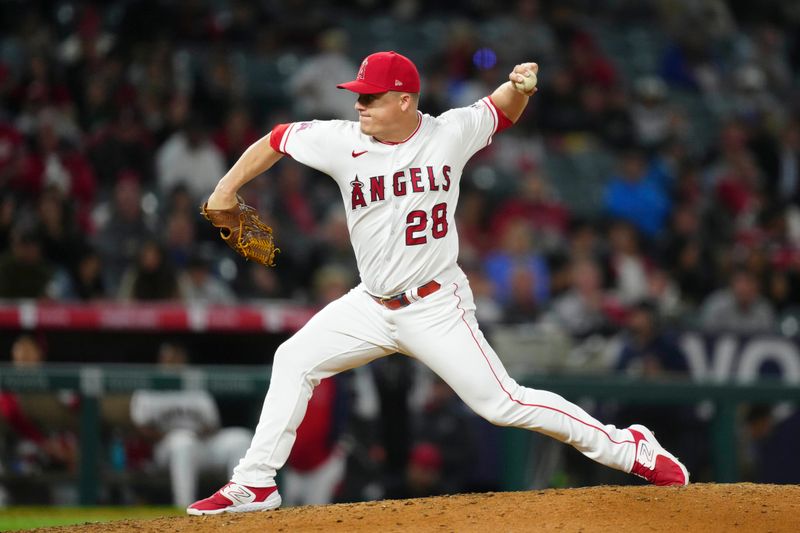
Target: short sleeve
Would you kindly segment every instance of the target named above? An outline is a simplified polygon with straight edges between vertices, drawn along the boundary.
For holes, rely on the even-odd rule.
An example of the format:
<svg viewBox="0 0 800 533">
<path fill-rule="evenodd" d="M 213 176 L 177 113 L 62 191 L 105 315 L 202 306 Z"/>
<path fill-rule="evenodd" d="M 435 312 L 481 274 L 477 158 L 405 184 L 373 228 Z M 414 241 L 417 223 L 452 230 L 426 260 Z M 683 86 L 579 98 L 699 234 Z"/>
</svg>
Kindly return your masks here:
<svg viewBox="0 0 800 533">
<path fill-rule="evenodd" d="M 491 143 L 493 135 L 507 128 L 513 124 L 494 103 L 488 95 L 468 107 L 453 109 L 446 112 L 439 117 L 453 133 L 459 141 L 468 151 L 470 156 Z"/>
<path fill-rule="evenodd" d="M 335 138 L 334 125 L 335 121 L 315 121 L 299 122 L 276 125 L 272 130 L 270 136 L 270 145 L 275 151 L 291 157 L 297 161 L 310 167 L 325 173 L 329 173 L 331 160 L 330 153 L 331 140 Z"/>
</svg>

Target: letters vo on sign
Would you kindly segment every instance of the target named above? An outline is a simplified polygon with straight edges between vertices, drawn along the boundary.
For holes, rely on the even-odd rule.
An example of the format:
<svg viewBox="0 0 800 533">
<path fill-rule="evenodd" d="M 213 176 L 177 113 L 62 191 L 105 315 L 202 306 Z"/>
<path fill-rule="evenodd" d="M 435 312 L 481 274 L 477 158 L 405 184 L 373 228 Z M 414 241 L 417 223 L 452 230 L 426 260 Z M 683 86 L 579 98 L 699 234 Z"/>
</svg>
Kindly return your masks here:
<svg viewBox="0 0 800 533">
<path fill-rule="evenodd" d="M 762 377 L 780 378 L 786 383 L 800 383 L 800 346 L 796 340 L 774 336 L 756 336 L 746 337 L 729 334 L 710 336 L 695 332 L 688 332 L 681 336 L 680 343 L 686 356 L 692 378 L 699 381 L 725 382 L 730 381 L 744 383 L 754 381 Z"/>
</svg>

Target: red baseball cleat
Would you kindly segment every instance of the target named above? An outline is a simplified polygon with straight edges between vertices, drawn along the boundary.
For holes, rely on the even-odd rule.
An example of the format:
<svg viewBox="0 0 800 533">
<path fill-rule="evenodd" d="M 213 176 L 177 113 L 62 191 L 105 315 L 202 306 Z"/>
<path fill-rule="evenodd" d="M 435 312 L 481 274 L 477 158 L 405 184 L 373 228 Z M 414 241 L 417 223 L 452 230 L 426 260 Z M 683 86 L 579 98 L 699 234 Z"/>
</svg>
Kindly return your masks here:
<svg viewBox="0 0 800 533">
<path fill-rule="evenodd" d="M 225 513 L 236 513 L 266 511 L 278 508 L 281 504 L 281 498 L 276 486 L 270 487 L 250 487 L 230 482 L 223 487 L 210 497 L 191 504 L 187 509 L 188 515 L 211 515 Z"/>
<path fill-rule="evenodd" d="M 633 425 L 628 428 L 634 438 L 636 445 L 636 454 L 631 473 L 644 479 L 657 486 L 684 486 L 689 484 L 689 474 L 685 466 L 674 456 L 662 447 L 655 438 L 652 432 L 642 425 Z"/>
</svg>

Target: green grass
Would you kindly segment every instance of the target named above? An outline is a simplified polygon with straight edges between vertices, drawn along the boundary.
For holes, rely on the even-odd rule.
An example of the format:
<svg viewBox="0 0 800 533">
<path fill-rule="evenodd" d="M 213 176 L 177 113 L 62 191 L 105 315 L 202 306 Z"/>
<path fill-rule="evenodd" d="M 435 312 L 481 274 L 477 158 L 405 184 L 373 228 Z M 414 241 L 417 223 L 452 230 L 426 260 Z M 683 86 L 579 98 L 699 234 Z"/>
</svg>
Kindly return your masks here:
<svg viewBox="0 0 800 533">
<path fill-rule="evenodd" d="M 103 522 L 127 519 L 143 519 L 170 516 L 181 516 L 186 513 L 183 509 L 172 507 L 44 507 L 20 506 L 18 507 L 0 508 L 0 531 L 9 531 L 78 524 L 89 522 Z"/>
</svg>

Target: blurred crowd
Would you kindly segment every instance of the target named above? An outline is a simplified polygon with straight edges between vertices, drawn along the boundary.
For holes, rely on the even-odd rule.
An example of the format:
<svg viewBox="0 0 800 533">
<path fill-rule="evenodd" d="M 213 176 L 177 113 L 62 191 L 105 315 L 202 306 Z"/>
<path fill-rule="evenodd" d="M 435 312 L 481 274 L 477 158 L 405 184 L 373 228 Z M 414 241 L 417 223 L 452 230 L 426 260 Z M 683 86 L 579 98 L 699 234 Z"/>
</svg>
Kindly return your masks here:
<svg viewBox="0 0 800 533">
<path fill-rule="evenodd" d="M 664 328 L 689 326 L 711 332 L 797 334 L 800 294 L 800 10 L 792 2 L 720 0 L 437 2 L 356 0 L 224 1 L 115 0 L 111 2 L 9 1 L 0 3 L 0 298 L 37 298 L 76 302 L 111 300 L 230 303 L 281 298 L 321 306 L 359 281 L 338 191 L 331 180 L 286 158 L 241 191 L 274 228 L 281 251 L 273 270 L 246 263 L 226 249 L 197 209 L 242 151 L 278 123 L 316 118 L 355 119 L 351 94 L 334 89 L 337 81 L 351 79 L 364 55 L 379 49 L 395 49 L 415 60 L 422 73 L 421 111 L 432 115 L 477 101 L 503 82 L 515 63 L 533 60 L 540 64 L 539 91 L 518 124 L 499 136 L 465 168 L 457 217 L 461 245 L 460 258 L 478 302 L 478 317 L 490 336 L 495 325 L 533 324 L 554 326 L 574 339 L 623 330 L 626 339 L 616 366 L 637 373 L 687 373 L 685 358 Z M 324 440 L 331 446 L 290 463 L 289 473 L 338 468 L 342 445 L 366 473 L 377 464 L 398 464 L 381 494 L 414 494 L 451 490 L 437 483 L 458 478 L 463 438 L 440 429 L 468 426 L 450 393 L 434 384 L 418 409 L 445 409 L 416 443 L 404 446 L 396 463 L 390 446 L 363 446 L 364 439 Z M 381 368 L 374 371 L 383 391 L 409 391 L 394 367 L 381 384 Z M 74 444 L 40 438 L 67 464 Z M 335 434 L 332 400 L 318 430 Z M 306 483 L 324 489 L 324 476 Z"/>
<path fill-rule="evenodd" d="M 590 2 L 468 2 L 458 10 L 411 1 L 394 3 L 386 16 L 367 0 L 354 3 L 295 1 L 287 3 L 118 1 L 114 2 L 4 2 L 0 50 L 0 298 L 107 299 L 231 302 L 263 298 L 289 298 L 310 303 L 329 286 L 354 285 L 358 278 L 336 189 L 326 177 L 286 160 L 243 191 L 275 227 L 282 250 L 276 269 L 254 268 L 225 251 L 196 209 L 241 152 L 278 122 L 314 118 L 355 118 L 351 98 L 332 83 L 353 75 L 364 47 L 405 46 L 423 72 L 422 110 L 432 114 L 470 103 L 493 90 L 516 61 L 535 60 L 541 64 L 540 89 L 520 123 L 476 156 L 464 173 L 459 219 L 462 264 L 471 274 L 485 323 L 553 320 L 575 335 L 620 326 L 632 304 L 650 299 L 667 319 L 689 319 L 708 328 L 749 332 L 775 330 L 800 296 L 800 211 L 800 129 L 796 102 L 800 50 L 797 12 L 779 2 L 751 6 L 740 2 L 614 2 L 603 8 Z M 648 28 L 652 56 L 648 71 L 613 52 L 615 35 L 630 27 Z M 588 156 L 595 178 L 587 190 L 581 168 L 554 164 Z M 687 102 L 703 103 L 704 116 L 693 116 Z"/>
</svg>

